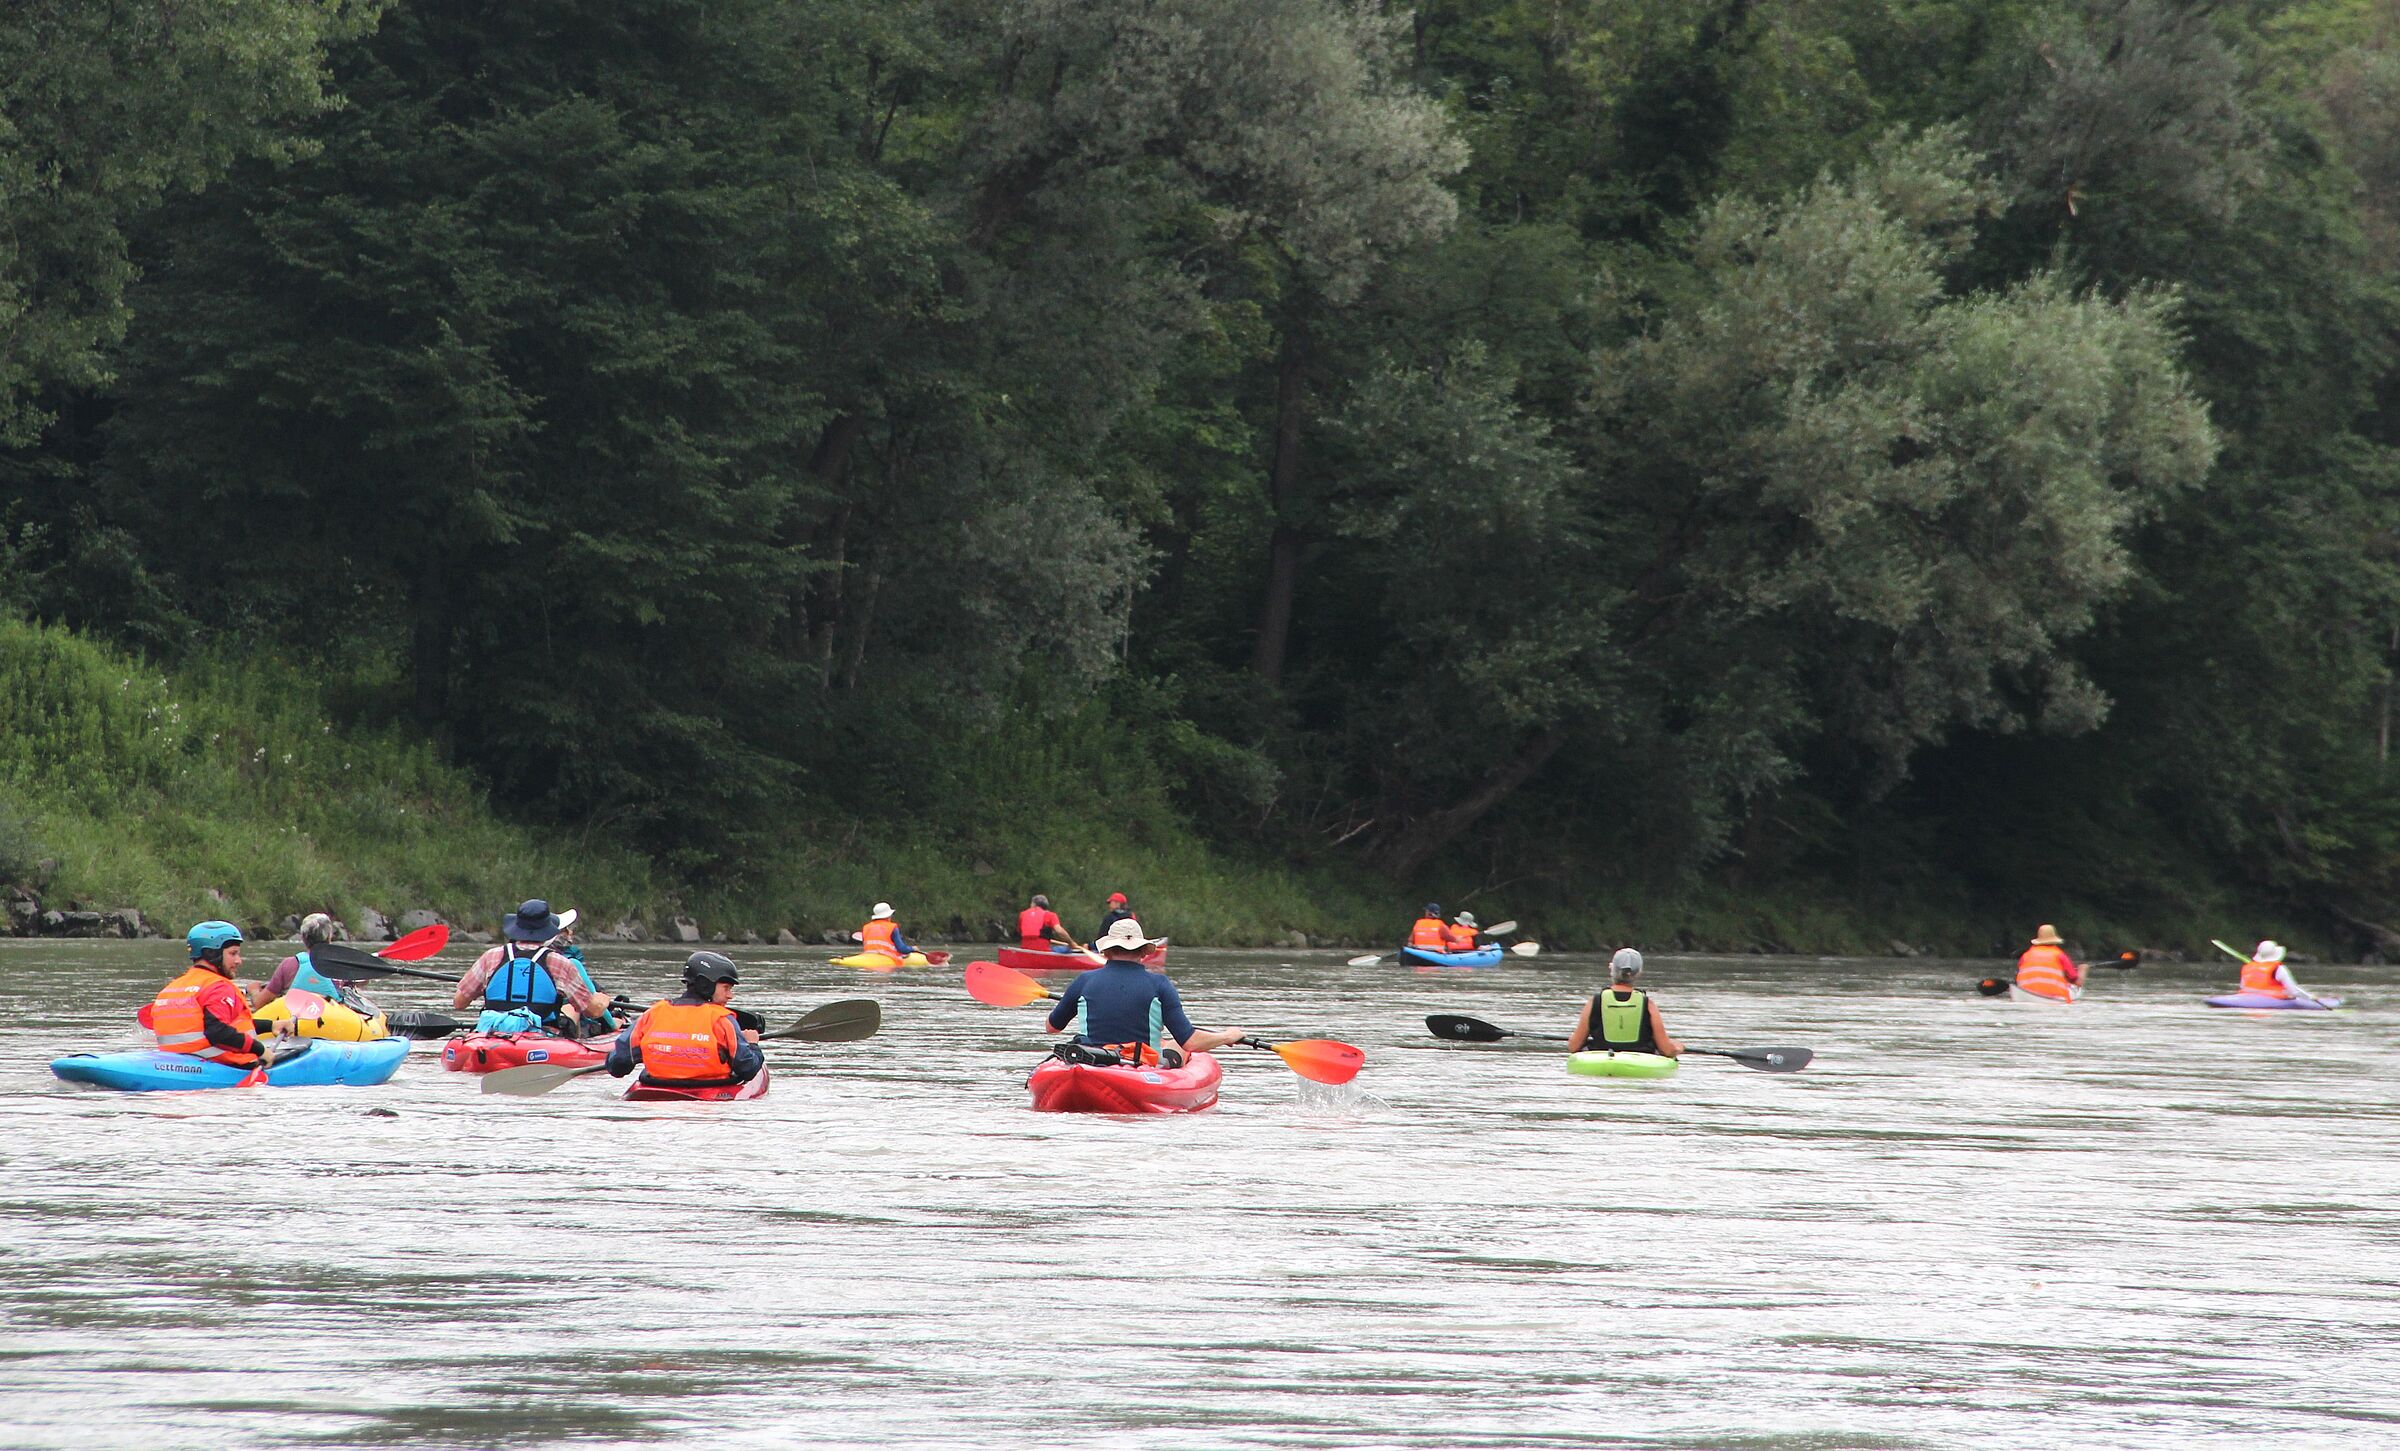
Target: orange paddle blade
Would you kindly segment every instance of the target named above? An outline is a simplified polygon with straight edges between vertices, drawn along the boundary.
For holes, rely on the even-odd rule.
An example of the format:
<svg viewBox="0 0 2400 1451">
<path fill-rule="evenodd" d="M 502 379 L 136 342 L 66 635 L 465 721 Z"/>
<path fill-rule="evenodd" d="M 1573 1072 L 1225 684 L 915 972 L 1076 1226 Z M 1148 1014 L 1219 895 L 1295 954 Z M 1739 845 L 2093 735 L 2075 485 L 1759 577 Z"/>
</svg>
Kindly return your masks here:
<svg viewBox="0 0 2400 1451">
<path fill-rule="evenodd" d="M 432 956 L 447 947 L 451 929 L 445 924 L 435 923 L 412 932 L 376 952 L 376 956 L 392 961 L 415 961 Z"/>
<path fill-rule="evenodd" d="M 1244 1039 L 1245 1044 L 1270 1049 L 1296 1074 L 1314 1081 L 1336 1085 L 1349 1082 L 1362 1070 L 1365 1055 L 1360 1048 L 1334 1040 L 1317 1039 L 1278 1044 L 1265 1043 L 1254 1039 Z"/>
<path fill-rule="evenodd" d="M 1037 981 L 1025 974 L 990 961 L 976 961 L 968 964 L 964 971 L 964 982 L 969 993 L 979 1001 L 993 1006 L 1012 1007 L 1021 1006 L 1054 996 Z"/>
</svg>

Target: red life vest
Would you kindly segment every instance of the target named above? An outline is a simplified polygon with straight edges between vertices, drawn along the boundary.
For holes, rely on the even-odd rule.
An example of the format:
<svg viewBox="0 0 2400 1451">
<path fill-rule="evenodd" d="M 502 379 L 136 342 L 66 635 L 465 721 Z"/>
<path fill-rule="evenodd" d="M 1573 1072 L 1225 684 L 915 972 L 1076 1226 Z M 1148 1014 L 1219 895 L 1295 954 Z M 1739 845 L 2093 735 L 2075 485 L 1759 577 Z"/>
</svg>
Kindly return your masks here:
<svg viewBox="0 0 2400 1451">
<path fill-rule="evenodd" d="M 2240 988 L 2242 992 L 2285 998 L 2292 996 L 2289 991 L 2275 976 L 2282 963 L 2264 963 L 2254 960 L 2244 961 L 2241 971 Z"/>
<path fill-rule="evenodd" d="M 1449 938 L 1446 926 L 1438 917 L 1420 917 L 1412 926 L 1407 946 L 1437 951 L 1447 951 Z"/>
<path fill-rule="evenodd" d="M 2060 947 L 2046 944 L 2036 944 L 2027 948 L 2018 961 L 2015 984 L 2020 990 L 2040 996 L 2063 1001 L 2073 1000 L 2068 973 L 2073 961 Z"/>
<path fill-rule="evenodd" d="M 1445 930 L 1446 950 L 1455 953 L 1473 952 L 1477 946 L 1477 930 L 1451 923 Z"/>
<path fill-rule="evenodd" d="M 639 1053 L 645 1078 L 664 1081 L 726 1080 L 730 1075 L 739 1032 L 731 1009 L 714 1003 L 685 1005 L 663 1000 L 654 1003 L 634 1024 L 631 1042 Z"/>
<path fill-rule="evenodd" d="M 896 923 L 889 919 L 877 919 L 869 922 L 859 930 L 864 952 L 885 956 L 897 961 L 902 959 L 903 955 L 897 946 L 895 940 L 897 933 Z"/>
<path fill-rule="evenodd" d="M 162 988 L 141 1019 L 157 1034 L 157 1046 L 163 1051 L 186 1054 L 238 1066 L 250 1066 L 260 1061 L 256 1053 L 221 1048 L 208 1042 L 203 1025 L 209 1012 L 200 998 L 212 987 L 230 988 L 238 999 L 239 991 L 229 980 L 204 966 L 197 964 Z M 218 1013 L 220 1019 L 250 1032 L 247 1010 L 237 1020 Z"/>
<path fill-rule="evenodd" d="M 1044 950 L 1052 944 L 1051 930 L 1061 927 L 1061 920 L 1053 910 L 1028 906 L 1019 916 L 1020 946 L 1027 950 Z"/>
</svg>

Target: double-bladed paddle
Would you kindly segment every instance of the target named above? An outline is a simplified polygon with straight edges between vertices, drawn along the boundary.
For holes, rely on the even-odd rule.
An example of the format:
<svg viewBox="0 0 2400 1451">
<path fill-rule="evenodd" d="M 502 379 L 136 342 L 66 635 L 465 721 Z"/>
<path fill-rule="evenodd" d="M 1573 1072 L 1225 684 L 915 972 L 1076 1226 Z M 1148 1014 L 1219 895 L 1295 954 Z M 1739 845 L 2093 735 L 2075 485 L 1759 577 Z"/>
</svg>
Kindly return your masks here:
<svg viewBox="0 0 2400 1451">
<path fill-rule="evenodd" d="M 1495 1042 L 1512 1037 L 1562 1042 L 1570 1040 L 1562 1035 L 1524 1033 L 1505 1029 L 1479 1019 L 1457 1015 L 1431 1015 L 1425 1020 L 1428 1028 L 1435 1037 L 1462 1042 Z M 1774 1073 L 1797 1072 L 1813 1060 L 1813 1050 L 1796 1047 L 1775 1047 L 1733 1050 L 1714 1050 L 1685 1045 L 1683 1053 L 1723 1057 L 1759 1071 Z"/>
<path fill-rule="evenodd" d="M 458 980 L 455 974 L 398 966 L 347 944 L 332 943 L 310 948 L 311 960 L 326 977 L 347 980 L 406 977 L 453 983 Z"/>
<path fill-rule="evenodd" d="M 1335 1040 L 1311 1039 L 1278 1044 L 1245 1037 L 1237 1045 L 1273 1052 L 1297 1075 L 1326 1084 L 1345 1084 L 1359 1073 L 1364 1061 L 1363 1050 Z M 1058 997 L 1026 974 L 990 961 L 970 962 L 964 970 L 964 986 L 979 1001 L 991 1006 L 1018 1007 Z"/>
<path fill-rule="evenodd" d="M 853 999 L 824 1004 L 785 1028 L 761 1034 L 760 1041 L 794 1040 L 817 1042 L 848 1042 L 869 1038 L 880 1028 L 880 1004 L 870 999 Z M 572 1079 L 606 1071 L 605 1064 L 578 1066 L 536 1064 L 500 1070 L 482 1076 L 481 1092 L 514 1096 L 539 1096 Z"/>
</svg>

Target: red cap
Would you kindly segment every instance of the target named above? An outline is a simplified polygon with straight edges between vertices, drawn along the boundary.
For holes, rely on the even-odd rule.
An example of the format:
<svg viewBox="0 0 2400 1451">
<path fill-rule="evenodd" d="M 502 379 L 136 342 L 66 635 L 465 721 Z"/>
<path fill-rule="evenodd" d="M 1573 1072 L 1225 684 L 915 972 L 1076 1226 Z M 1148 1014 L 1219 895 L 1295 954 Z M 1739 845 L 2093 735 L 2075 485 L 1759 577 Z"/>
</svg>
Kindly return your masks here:
<svg viewBox="0 0 2400 1451">
<path fill-rule="evenodd" d="M 1108 904 L 1113 906 L 1118 905 L 1124 905 L 1127 901 L 1126 895 L 1120 892 L 1110 894 Z"/>
</svg>

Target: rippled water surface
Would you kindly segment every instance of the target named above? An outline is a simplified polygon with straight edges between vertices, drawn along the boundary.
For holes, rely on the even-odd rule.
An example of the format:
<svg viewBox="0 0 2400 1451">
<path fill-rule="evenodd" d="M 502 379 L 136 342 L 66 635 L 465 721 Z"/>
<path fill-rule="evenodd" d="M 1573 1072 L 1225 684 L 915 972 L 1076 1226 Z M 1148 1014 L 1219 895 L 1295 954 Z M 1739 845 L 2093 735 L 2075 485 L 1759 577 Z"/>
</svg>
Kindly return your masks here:
<svg viewBox="0 0 2400 1451">
<path fill-rule="evenodd" d="M 982 1008 L 942 969 L 875 978 L 801 954 L 745 950 L 742 1002 L 781 1022 L 831 997 L 880 997 L 885 1031 L 859 1045 L 775 1047 L 773 1092 L 744 1106 L 625 1105 L 596 1077 L 537 1100 L 486 1097 L 422 1043 L 390 1086 L 141 1095 L 65 1087 L 46 1071 L 55 1054 L 138 1045 L 132 1011 L 181 966 L 176 944 L 0 943 L 0 1445 L 11 1447 L 1053 1446 L 2312 1447 L 2400 1445 L 2400 1097 L 2392 1067 L 2394 974 L 2319 967 L 2302 980 L 2363 1005 L 2340 1015 L 2219 1013 L 2197 999 L 2231 986 L 2231 963 L 2107 973 L 2079 1007 L 2015 1005 L 1969 991 L 1991 964 L 1655 958 L 1649 976 L 1676 1033 L 1695 1045 L 1805 1044 L 1818 1060 L 1790 1077 L 1699 1058 L 1663 1083 L 1570 1079 L 1551 1045 L 1452 1046 L 1425 1034 L 1425 1013 L 1468 1012 L 1517 1029 L 1565 1032 L 1600 963 L 1555 955 L 1475 974 L 1344 967 L 1341 954 L 1177 953 L 1173 969 L 1200 1023 L 1357 1042 L 1369 1067 L 1350 1090 L 1303 1085 L 1268 1055 L 1231 1053 L 1220 1110 L 1148 1121 L 1031 1114 L 1021 1076 L 1042 1049 L 1037 1011 Z M 679 953 L 601 950 L 602 980 L 641 996 L 668 987 Z M 384 1006 L 438 1006 L 447 993 L 431 983 L 385 986 Z"/>
</svg>

